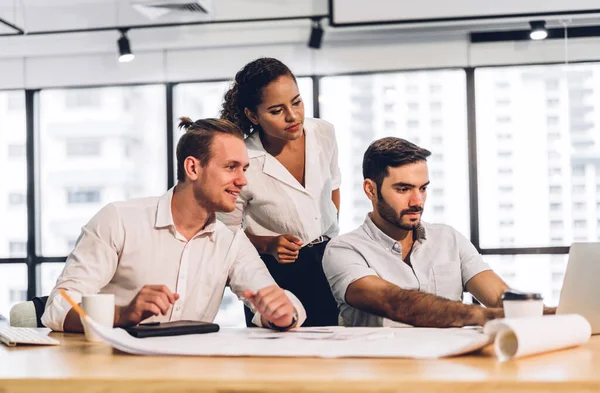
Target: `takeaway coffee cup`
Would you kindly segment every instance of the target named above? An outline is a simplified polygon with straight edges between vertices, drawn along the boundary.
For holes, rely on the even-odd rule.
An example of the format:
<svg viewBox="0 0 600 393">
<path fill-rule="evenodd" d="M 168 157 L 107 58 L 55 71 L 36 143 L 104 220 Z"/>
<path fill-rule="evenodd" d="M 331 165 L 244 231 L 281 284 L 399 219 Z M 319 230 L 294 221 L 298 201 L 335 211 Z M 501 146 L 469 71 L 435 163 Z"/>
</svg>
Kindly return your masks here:
<svg viewBox="0 0 600 393">
<path fill-rule="evenodd" d="M 534 317 L 543 315 L 543 300 L 541 294 L 537 293 L 526 293 L 511 289 L 505 291 L 502 297 L 504 312 L 506 318 Z"/>
</svg>

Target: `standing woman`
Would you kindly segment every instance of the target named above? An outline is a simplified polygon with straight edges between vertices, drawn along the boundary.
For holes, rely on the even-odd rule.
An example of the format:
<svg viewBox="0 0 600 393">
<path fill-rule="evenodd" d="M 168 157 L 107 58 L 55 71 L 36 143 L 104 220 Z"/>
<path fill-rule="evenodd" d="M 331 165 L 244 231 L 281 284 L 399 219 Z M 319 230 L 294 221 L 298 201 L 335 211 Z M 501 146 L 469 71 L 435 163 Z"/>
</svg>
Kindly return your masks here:
<svg viewBox="0 0 600 393">
<path fill-rule="evenodd" d="M 221 117 L 238 125 L 247 136 L 245 140 L 251 164 L 246 174 L 248 183 L 239 193 L 236 211 L 219 215 L 219 219 L 234 230 L 244 225 L 246 234 L 260 254 L 268 269 L 280 287 L 292 291 L 302 301 L 307 313 L 306 326 L 320 326 L 337 325 L 339 312 L 322 268 L 323 253 L 329 239 L 338 234 L 339 189 L 341 181 L 336 140 L 333 125 L 322 120 L 304 117 L 304 106 L 294 75 L 286 65 L 274 58 L 261 58 L 247 64 L 236 74 L 234 83 L 225 96 Z M 246 308 L 246 321 L 249 327 L 252 315 Z"/>
</svg>

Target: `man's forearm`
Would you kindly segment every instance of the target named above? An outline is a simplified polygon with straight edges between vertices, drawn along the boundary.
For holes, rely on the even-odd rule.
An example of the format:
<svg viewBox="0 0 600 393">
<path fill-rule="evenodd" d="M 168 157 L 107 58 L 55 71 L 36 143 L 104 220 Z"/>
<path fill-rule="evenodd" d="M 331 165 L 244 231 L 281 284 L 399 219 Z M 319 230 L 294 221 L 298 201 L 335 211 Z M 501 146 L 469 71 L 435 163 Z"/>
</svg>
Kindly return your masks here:
<svg viewBox="0 0 600 393">
<path fill-rule="evenodd" d="M 389 288 L 381 299 L 386 299 L 384 308 L 387 318 L 419 327 L 459 327 L 473 325 L 484 325 L 488 320 L 503 317 L 503 310 L 496 308 L 484 308 L 480 306 L 465 304 L 461 302 L 450 300 L 426 293 L 413 290 L 408 290 L 397 288 Z"/>
</svg>

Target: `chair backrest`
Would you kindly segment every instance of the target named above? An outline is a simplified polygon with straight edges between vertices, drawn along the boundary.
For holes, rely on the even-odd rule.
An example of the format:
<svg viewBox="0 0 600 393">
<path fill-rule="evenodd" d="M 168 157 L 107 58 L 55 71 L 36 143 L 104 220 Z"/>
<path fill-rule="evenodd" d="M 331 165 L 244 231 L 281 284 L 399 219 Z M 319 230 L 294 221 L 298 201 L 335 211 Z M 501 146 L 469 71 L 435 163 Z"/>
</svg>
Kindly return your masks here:
<svg viewBox="0 0 600 393">
<path fill-rule="evenodd" d="M 9 320 L 10 326 L 17 327 L 28 327 L 33 328 L 40 327 L 44 327 L 41 321 L 41 318 L 43 314 L 48 297 L 44 296 L 45 297 L 36 297 L 29 301 L 18 303 L 11 308 L 9 316 Z"/>
</svg>

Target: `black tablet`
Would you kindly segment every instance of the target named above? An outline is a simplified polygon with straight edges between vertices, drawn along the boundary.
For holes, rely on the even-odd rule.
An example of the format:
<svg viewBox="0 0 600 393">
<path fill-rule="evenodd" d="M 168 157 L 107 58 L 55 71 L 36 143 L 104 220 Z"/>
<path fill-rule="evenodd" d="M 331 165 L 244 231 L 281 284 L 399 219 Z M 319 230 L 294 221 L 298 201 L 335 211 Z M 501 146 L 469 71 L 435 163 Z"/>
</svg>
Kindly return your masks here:
<svg viewBox="0 0 600 393">
<path fill-rule="evenodd" d="M 140 338 L 164 336 L 171 336 L 193 334 L 210 333 L 219 331 L 219 325 L 207 322 L 182 320 L 183 321 L 163 322 L 158 322 L 144 323 L 129 327 L 124 328 L 129 334 L 135 337 Z"/>
</svg>

